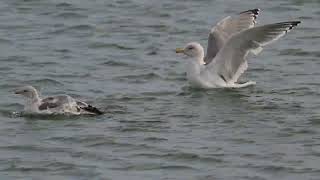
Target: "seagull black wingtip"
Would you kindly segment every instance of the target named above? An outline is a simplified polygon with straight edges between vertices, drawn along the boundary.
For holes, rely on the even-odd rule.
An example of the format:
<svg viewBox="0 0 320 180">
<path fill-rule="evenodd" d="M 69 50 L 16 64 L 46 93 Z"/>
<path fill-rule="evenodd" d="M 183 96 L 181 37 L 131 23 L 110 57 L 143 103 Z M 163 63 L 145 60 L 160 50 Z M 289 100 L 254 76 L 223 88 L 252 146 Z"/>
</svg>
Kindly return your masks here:
<svg viewBox="0 0 320 180">
<path fill-rule="evenodd" d="M 255 15 L 256 16 L 259 14 L 260 10 L 259 8 L 254 8 L 256 9 L 252 9 L 244 11 L 239 13 L 240 14 L 248 13 L 249 12 Z"/>
<path fill-rule="evenodd" d="M 106 112 L 104 112 L 93 106 L 89 105 L 86 107 L 81 107 L 82 109 L 88 112 L 92 113 L 96 115 L 101 115 L 105 113 Z"/>
</svg>

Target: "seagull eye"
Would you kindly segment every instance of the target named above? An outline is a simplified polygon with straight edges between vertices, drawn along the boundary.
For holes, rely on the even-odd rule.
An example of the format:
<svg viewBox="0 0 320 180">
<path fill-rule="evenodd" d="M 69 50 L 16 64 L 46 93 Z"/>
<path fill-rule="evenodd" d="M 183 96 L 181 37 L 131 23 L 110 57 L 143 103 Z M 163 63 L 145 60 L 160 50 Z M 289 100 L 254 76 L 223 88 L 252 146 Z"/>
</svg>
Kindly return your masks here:
<svg viewBox="0 0 320 180">
<path fill-rule="evenodd" d="M 188 47 L 189 50 L 192 50 L 194 48 L 192 47 Z"/>
<path fill-rule="evenodd" d="M 23 90 L 23 92 L 27 92 L 27 90 Z"/>
</svg>

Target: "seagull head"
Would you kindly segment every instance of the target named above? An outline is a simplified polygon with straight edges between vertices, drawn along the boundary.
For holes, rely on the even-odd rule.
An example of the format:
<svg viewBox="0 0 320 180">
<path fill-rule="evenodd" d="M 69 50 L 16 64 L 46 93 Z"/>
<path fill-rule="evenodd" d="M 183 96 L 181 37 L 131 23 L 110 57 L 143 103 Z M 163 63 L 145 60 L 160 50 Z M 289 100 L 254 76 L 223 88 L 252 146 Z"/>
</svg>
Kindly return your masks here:
<svg viewBox="0 0 320 180">
<path fill-rule="evenodd" d="M 17 94 L 19 94 L 27 98 L 33 99 L 34 98 L 38 97 L 38 95 L 37 91 L 34 87 L 30 86 L 24 86 L 22 87 L 21 87 L 17 89 L 16 89 L 14 93 Z"/>
<path fill-rule="evenodd" d="M 184 48 L 178 48 L 176 49 L 176 53 L 182 53 L 190 57 L 198 58 L 197 59 L 197 60 L 202 62 L 204 57 L 204 52 L 203 48 L 199 43 L 195 42 L 190 42 L 192 43 L 188 43 Z"/>
</svg>

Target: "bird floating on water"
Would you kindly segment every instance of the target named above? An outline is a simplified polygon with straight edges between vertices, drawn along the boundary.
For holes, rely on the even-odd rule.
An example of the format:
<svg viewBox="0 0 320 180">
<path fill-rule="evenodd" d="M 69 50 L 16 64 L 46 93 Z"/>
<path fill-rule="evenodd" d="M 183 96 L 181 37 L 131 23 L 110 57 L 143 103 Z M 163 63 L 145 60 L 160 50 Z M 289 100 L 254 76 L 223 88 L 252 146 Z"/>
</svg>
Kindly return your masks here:
<svg viewBox="0 0 320 180">
<path fill-rule="evenodd" d="M 18 88 L 15 92 L 15 94 L 19 94 L 25 97 L 26 99 L 26 103 L 24 107 L 24 109 L 25 113 L 36 114 L 56 114 L 79 115 L 84 114 L 91 115 L 98 115 L 103 114 L 103 112 L 96 108 L 84 102 L 77 100 L 73 98 L 68 95 L 63 95 L 44 97 L 46 98 L 40 98 L 38 92 L 34 87 L 30 86 L 23 86 L 25 87 Z"/>
<path fill-rule="evenodd" d="M 177 48 L 175 53 L 183 53 L 192 58 L 187 67 L 187 78 L 192 86 L 203 88 L 241 88 L 256 84 L 252 81 L 239 84 L 237 79 L 248 69 L 247 57 L 250 52 L 257 56 L 262 51 L 263 47 L 277 40 L 289 32 L 294 27 L 301 23 L 300 21 L 290 21 L 264 25 L 255 27 L 257 17 L 261 9 L 252 9 L 240 13 L 236 16 L 228 16 L 216 24 L 211 30 L 209 34 L 207 52 L 206 57 L 204 54 L 204 49 L 199 43 L 195 42 L 188 43 L 184 48 Z"/>
</svg>

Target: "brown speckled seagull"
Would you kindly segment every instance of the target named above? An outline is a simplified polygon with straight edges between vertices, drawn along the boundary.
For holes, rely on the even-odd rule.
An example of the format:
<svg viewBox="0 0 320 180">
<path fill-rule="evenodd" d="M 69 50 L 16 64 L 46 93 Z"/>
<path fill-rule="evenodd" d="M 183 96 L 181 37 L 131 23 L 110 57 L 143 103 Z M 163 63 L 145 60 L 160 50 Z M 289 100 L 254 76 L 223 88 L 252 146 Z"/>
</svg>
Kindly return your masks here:
<svg viewBox="0 0 320 180">
<path fill-rule="evenodd" d="M 78 115 L 85 114 L 94 115 L 98 115 L 103 114 L 103 112 L 96 108 L 84 102 L 77 100 L 73 98 L 68 95 L 64 95 L 52 96 L 44 98 L 40 98 L 40 97 L 37 91 L 34 87 L 30 86 L 19 87 L 15 92 L 15 94 L 19 94 L 25 97 L 26 99 L 26 103 L 24 108 L 25 112 L 25 113 L 32 114 L 57 114 Z"/>
</svg>

